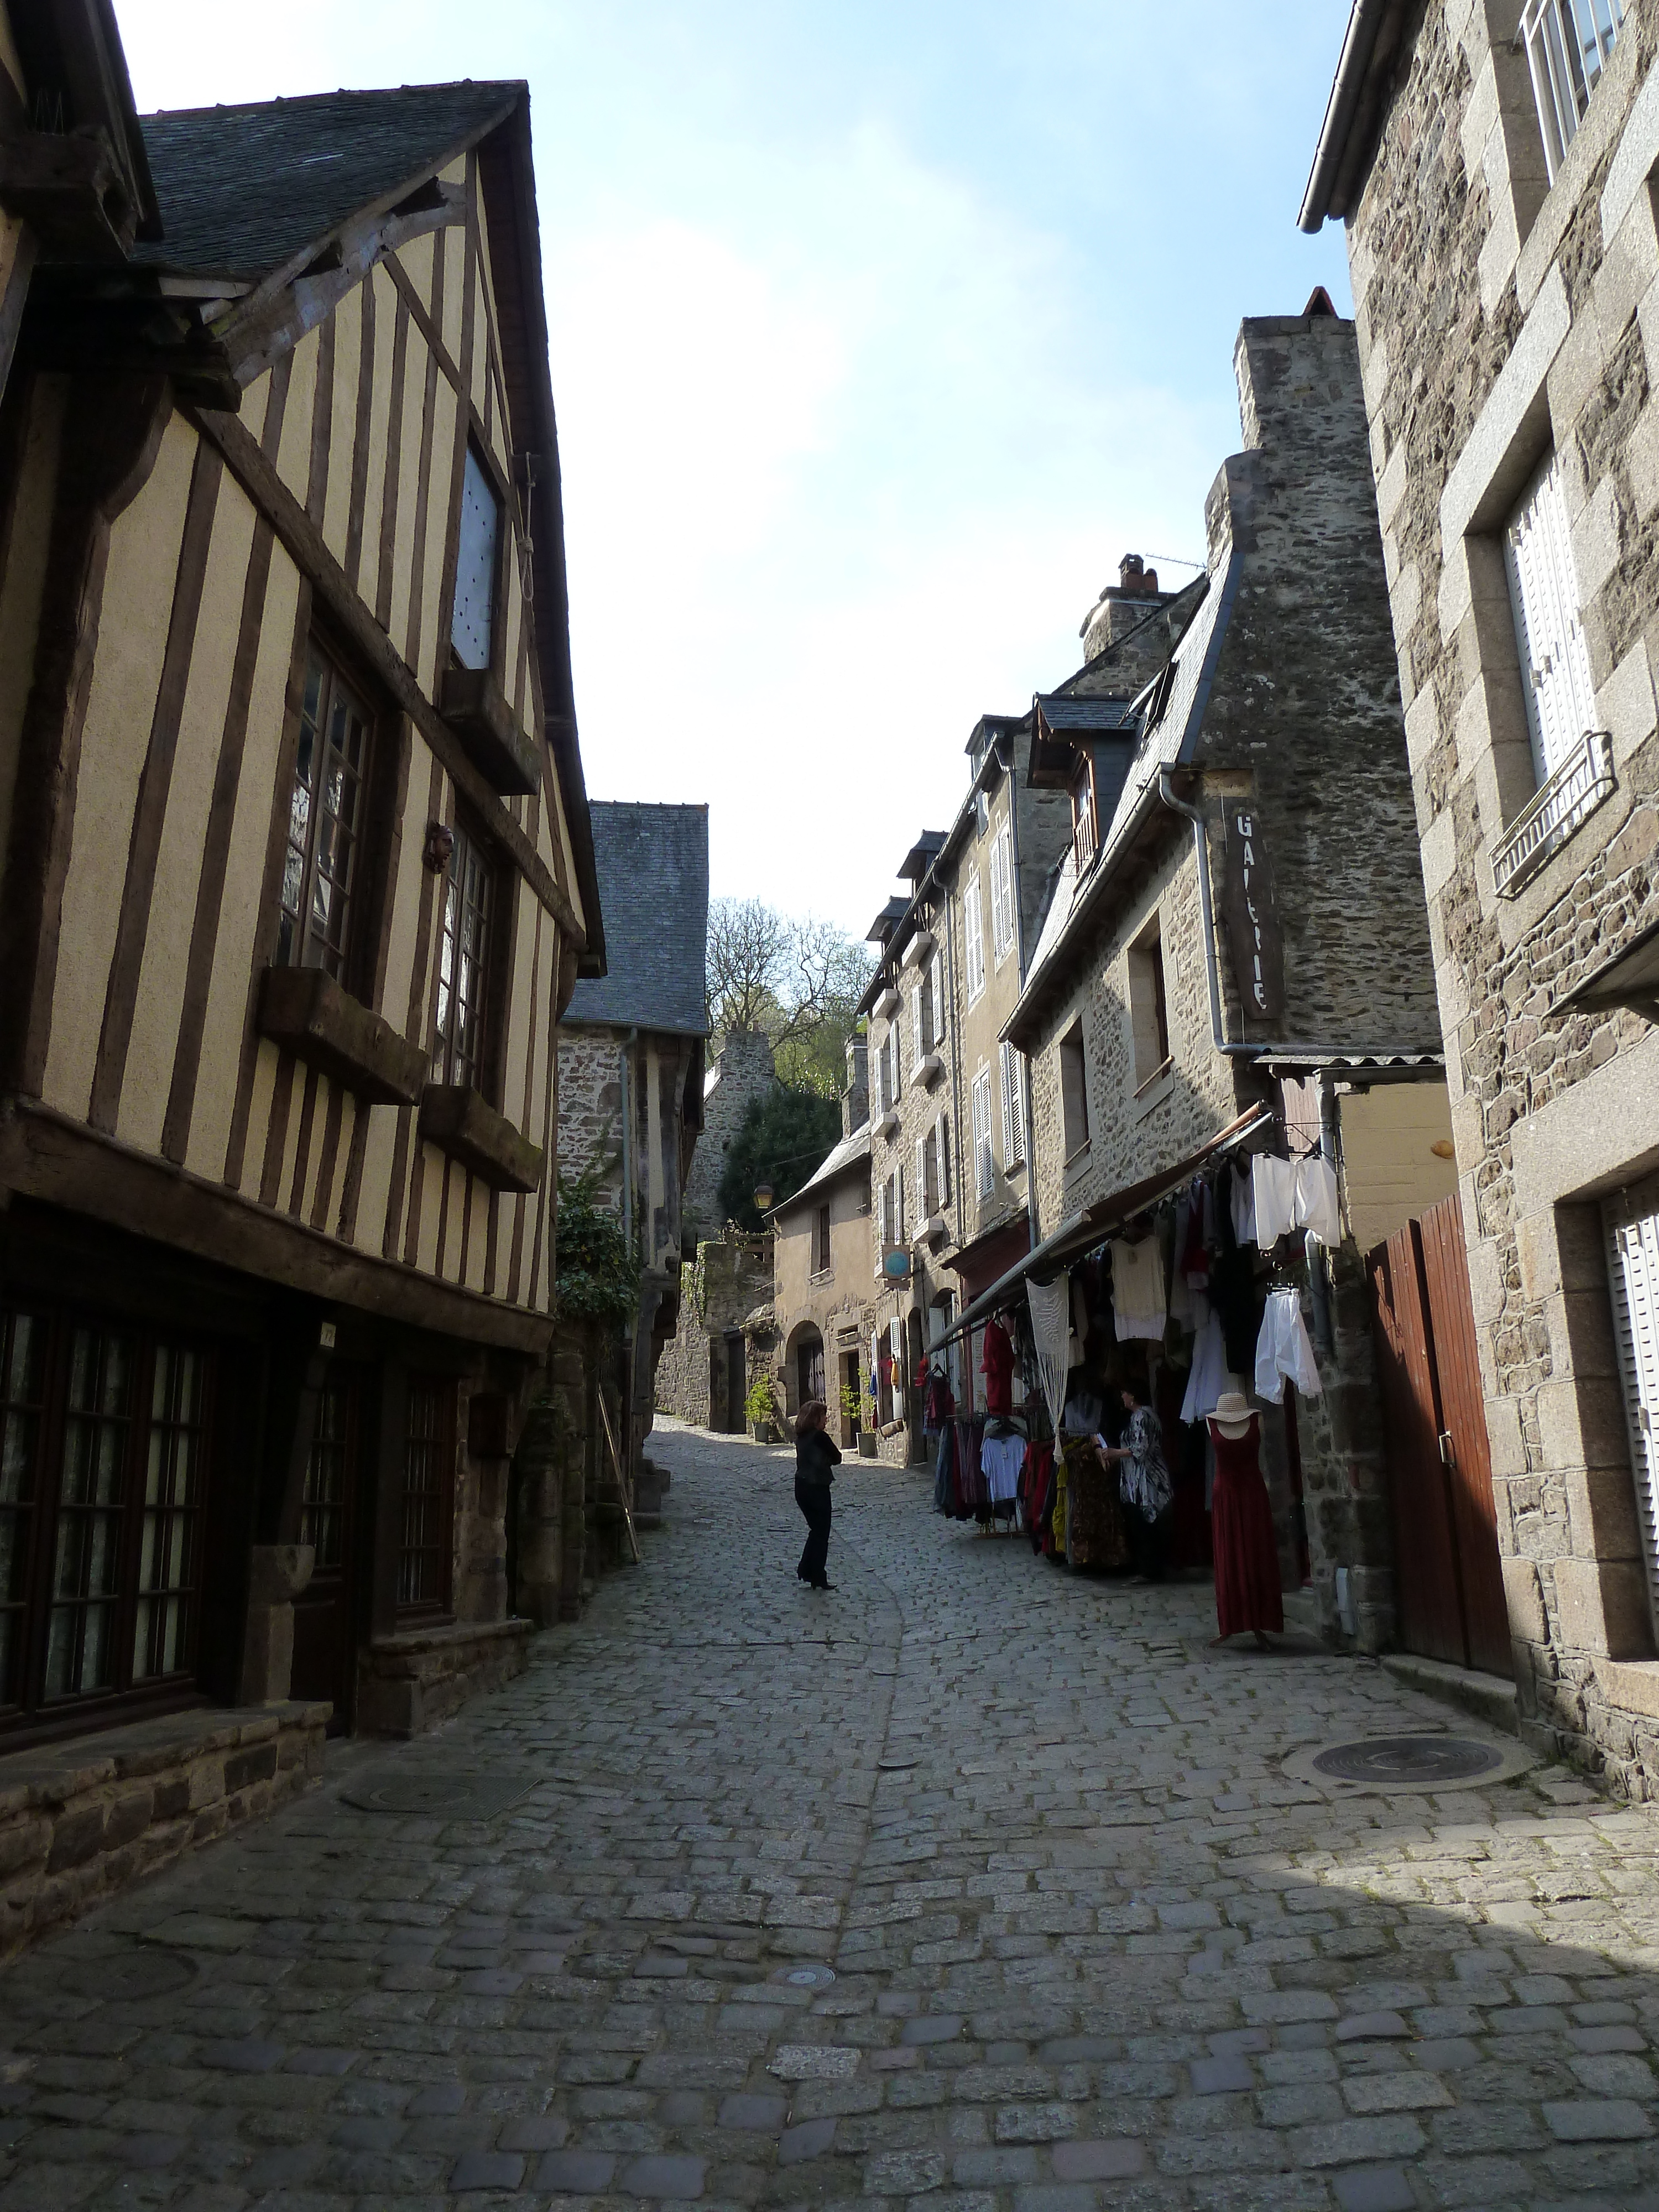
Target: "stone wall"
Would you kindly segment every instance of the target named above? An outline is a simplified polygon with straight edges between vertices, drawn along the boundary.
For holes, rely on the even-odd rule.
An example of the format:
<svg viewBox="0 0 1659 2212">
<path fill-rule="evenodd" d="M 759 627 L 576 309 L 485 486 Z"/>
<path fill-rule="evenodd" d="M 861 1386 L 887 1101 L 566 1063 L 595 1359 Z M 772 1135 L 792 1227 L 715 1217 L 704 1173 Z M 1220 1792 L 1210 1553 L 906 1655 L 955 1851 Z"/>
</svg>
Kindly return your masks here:
<svg viewBox="0 0 1659 2212">
<path fill-rule="evenodd" d="M 656 1409 L 703 1427 L 710 1424 L 710 1347 L 734 1331 L 739 1331 L 756 1307 L 769 1300 L 773 1288 L 771 1235 L 748 1236 L 728 1224 L 725 1236 L 699 1243 L 695 1265 L 682 1269 L 677 1330 L 665 1346 L 656 1370 Z"/>
<path fill-rule="evenodd" d="M 1525 1731 L 1648 1796 L 1659 1790 L 1650 1620 L 1613 1346 L 1596 1191 L 1643 1175 L 1654 1160 L 1644 1021 L 1628 1012 L 1576 1008 L 1570 993 L 1651 919 L 1659 879 L 1659 739 L 1651 665 L 1659 644 L 1659 414 L 1651 392 L 1659 332 L 1659 245 L 1652 198 L 1655 12 L 1628 9 L 1615 52 L 1553 185 L 1548 182 L 1524 56 L 1515 52 L 1516 0 L 1430 0 L 1349 234 L 1350 256 L 1432 938 L 1497 1500 Z M 1531 796 L 1533 771 L 1500 533 L 1516 496 L 1552 446 L 1562 472 L 1599 724 L 1610 733 L 1617 788 L 1516 897 L 1496 893 L 1492 848 Z"/>
<path fill-rule="evenodd" d="M 0 1759 L 0 1961 L 199 1844 L 270 1810 L 320 1780 L 328 1705 L 283 1703 L 260 1710 L 195 1711 L 128 1724 L 64 1743 L 9 1753 Z"/>
<path fill-rule="evenodd" d="M 621 1060 L 623 1032 L 596 1027 L 578 1027 L 561 1024 L 558 1032 L 560 1108 L 558 1140 L 559 1172 L 573 1178 L 596 1169 L 606 1200 L 613 1206 L 620 1204 L 623 1097 Z"/>
<path fill-rule="evenodd" d="M 735 1030 L 727 1035 L 706 1083 L 703 1104 L 704 1121 L 686 1183 L 684 1210 L 688 1228 L 702 1238 L 717 1233 L 722 1226 L 718 1190 L 731 1143 L 740 1130 L 751 1103 L 766 1097 L 775 1079 L 771 1043 L 763 1033 Z"/>
</svg>

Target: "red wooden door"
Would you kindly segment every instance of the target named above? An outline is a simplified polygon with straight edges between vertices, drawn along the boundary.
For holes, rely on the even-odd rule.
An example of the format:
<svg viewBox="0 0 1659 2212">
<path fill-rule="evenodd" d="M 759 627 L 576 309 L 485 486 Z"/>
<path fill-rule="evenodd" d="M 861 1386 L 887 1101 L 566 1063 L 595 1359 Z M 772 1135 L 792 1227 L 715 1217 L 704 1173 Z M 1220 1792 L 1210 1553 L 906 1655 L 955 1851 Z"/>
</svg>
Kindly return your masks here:
<svg viewBox="0 0 1659 2212">
<path fill-rule="evenodd" d="M 1454 1194 L 1425 1212 L 1419 1224 L 1440 1411 L 1440 1449 L 1447 1470 L 1470 1666 L 1511 1676 L 1513 1661 L 1498 1540 L 1488 1440 L 1469 1286 L 1460 1200 Z"/>
<path fill-rule="evenodd" d="M 1460 1666 L 1468 1663 L 1447 1474 L 1440 1455 L 1427 1297 L 1417 1223 L 1410 1222 L 1371 1252 L 1367 1262 L 1373 1289 L 1374 1334 L 1383 1413 L 1389 1498 L 1395 1540 L 1396 1604 L 1400 1639 L 1407 1650 Z"/>
</svg>

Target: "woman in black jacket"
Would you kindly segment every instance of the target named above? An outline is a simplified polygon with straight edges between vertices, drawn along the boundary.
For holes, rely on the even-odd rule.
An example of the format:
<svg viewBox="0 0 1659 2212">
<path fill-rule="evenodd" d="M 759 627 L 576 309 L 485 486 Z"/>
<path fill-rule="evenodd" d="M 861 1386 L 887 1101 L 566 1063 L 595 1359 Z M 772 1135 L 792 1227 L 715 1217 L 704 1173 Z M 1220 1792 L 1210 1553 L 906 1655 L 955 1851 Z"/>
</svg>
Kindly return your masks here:
<svg viewBox="0 0 1659 2212">
<path fill-rule="evenodd" d="M 826 1575 L 827 1551 L 831 1523 L 831 1486 L 834 1468 L 841 1462 L 842 1454 L 826 1433 L 827 1407 L 823 1400 L 811 1400 L 802 1406 L 796 1419 L 797 1467 L 795 1486 L 796 1500 L 808 1524 L 808 1534 L 798 1568 L 798 1577 L 817 1589 L 832 1589 Z"/>
</svg>

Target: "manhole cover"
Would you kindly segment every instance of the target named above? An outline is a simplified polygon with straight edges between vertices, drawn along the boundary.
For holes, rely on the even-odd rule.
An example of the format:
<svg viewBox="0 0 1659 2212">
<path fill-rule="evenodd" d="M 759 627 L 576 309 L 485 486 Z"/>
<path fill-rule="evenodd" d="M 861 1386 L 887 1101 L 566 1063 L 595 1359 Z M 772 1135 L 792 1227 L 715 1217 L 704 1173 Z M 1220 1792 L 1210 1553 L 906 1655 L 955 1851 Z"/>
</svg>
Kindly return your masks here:
<svg viewBox="0 0 1659 2212">
<path fill-rule="evenodd" d="M 912 1770 L 920 1763 L 915 1756 L 882 1757 L 878 1761 L 878 1768 L 884 1771 L 900 1771 Z"/>
<path fill-rule="evenodd" d="M 138 2001 L 178 1992 L 197 1978 L 194 1962 L 179 1953 L 157 1946 L 146 1945 L 140 1948 L 95 1958 L 65 1959 L 55 1963 L 55 1984 L 70 1994 L 113 2002 Z"/>
<path fill-rule="evenodd" d="M 806 1965 L 780 1969 L 770 1977 L 772 1982 L 799 1988 L 823 1988 L 833 1984 L 836 1978 L 832 1969 L 822 1965 Z"/>
<path fill-rule="evenodd" d="M 1431 1788 L 1442 1783 L 1463 1780 L 1496 1770 L 1504 1764 L 1502 1753 L 1488 1745 L 1447 1735 L 1424 1735 L 1370 1740 L 1334 1747 L 1316 1754 L 1311 1764 L 1322 1773 L 1334 1778 L 1394 1785 L 1403 1789 Z"/>
<path fill-rule="evenodd" d="M 403 1815 L 482 1821 L 493 1820 L 520 1802 L 537 1785 L 538 1776 L 428 1771 L 364 1777 L 342 1791 L 344 1800 L 362 1810 Z"/>
</svg>

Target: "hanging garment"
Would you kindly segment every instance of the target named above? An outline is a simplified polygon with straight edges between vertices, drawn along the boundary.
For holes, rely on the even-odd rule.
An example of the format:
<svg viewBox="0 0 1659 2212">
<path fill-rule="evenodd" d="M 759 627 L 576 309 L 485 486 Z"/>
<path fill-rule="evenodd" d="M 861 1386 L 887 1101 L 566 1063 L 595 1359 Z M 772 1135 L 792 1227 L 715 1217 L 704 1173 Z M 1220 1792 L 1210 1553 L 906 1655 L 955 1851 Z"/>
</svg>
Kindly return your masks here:
<svg viewBox="0 0 1659 2212">
<path fill-rule="evenodd" d="M 1112 1269 L 1115 1332 L 1119 1341 L 1133 1339 L 1162 1341 L 1168 1305 L 1161 1251 L 1155 1235 L 1136 1244 L 1114 1239 L 1109 1249 Z"/>
<path fill-rule="evenodd" d="M 1282 1631 L 1284 1624 L 1279 1566 L 1270 1502 L 1260 1465 L 1261 1424 L 1253 1417 L 1243 1437 L 1229 1438 L 1210 1422 L 1216 1467 L 1212 1504 L 1217 1613 L 1220 1636 L 1228 1637 L 1247 1630 Z"/>
<path fill-rule="evenodd" d="M 988 1432 L 981 1443 L 981 1464 L 985 1476 L 988 1499 L 992 1507 L 1012 1504 L 1017 1497 L 1020 1473 L 1027 1449 L 1026 1439 L 1017 1432 L 994 1436 Z"/>
<path fill-rule="evenodd" d="M 1052 1535 L 1049 1524 L 1054 1491 L 1054 1449 L 1050 1443 L 1032 1443 L 1028 1451 L 1020 1480 L 1020 1503 L 1025 1527 L 1035 1553 L 1052 1548 Z"/>
<path fill-rule="evenodd" d="M 1190 1200 L 1183 1191 L 1172 1205 L 1159 1209 L 1158 1241 L 1167 1267 L 1169 1316 L 1185 1329 L 1195 1327 L 1199 1301 L 1186 1278 L 1182 1264 L 1190 1215 Z"/>
<path fill-rule="evenodd" d="M 1337 1178 L 1329 1161 L 1316 1154 L 1297 1162 L 1295 1168 L 1294 1224 L 1311 1231 L 1328 1248 L 1340 1243 L 1341 1237 Z"/>
<path fill-rule="evenodd" d="M 926 1370 L 926 1392 L 924 1402 L 924 1433 L 932 1434 L 945 1429 L 955 1411 L 955 1400 L 947 1378 L 941 1370 Z"/>
<path fill-rule="evenodd" d="M 1213 1411 L 1223 1389 L 1227 1387 L 1228 1375 L 1224 1336 L 1219 1316 L 1206 1306 L 1194 1340 L 1192 1366 L 1180 1414 L 1183 1422 L 1200 1421 Z"/>
<path fill-rule="evenodd" d="M 1073 1271 L 1070 1279 L 1071 1334 L 1067 1354 L 1067 1368 L 1081 1364 L 1085 1356 L 1087 1339 L 1090 1332 L 1090 1312 L 1087 1285 L 1082 1270 Z"/>
<path fill-rule="evenodd" d="M 1255 1155 L 1253 1164 L 1253 1198 L 1257 1243 L 1266 1251 L 1295 1227 L 1295 1171 L 1291 1162 L 1263 1153 Z"/>
<path fill-rule="evenodd" d="M 1092 1437 L 1069 1440 L 1065 1448 L 1067 1486 L 1066 1558 L 1073 1567 L 1117 1568 L 1127 1562 L 1128 1547 L 1115 1468 L 1102 1465 Z"/>
<path fill-rule="evenodd" d="M 1125 1504 L 1135 1509 L 1148 1522 L 1158 1519 L 1170 1505 L 1174 1493 L 1171 1477 L 1164 1458 L 1161 1424 L 1151 1406 L 1137 1406 L 1129 1416 L 1121 1443 L 1130 1455 L 1118 1464 L 1121 1492 Z"/>
<path fill-rule="evenodd" d="M 1305 1397 L 1321 1396 L 1323 1386 L 1302 1316 L 1299 1291 L 1292 1286 L 1272 1291 L 1267 1300 L 1255 1352 L 1255 1381 L 1257 1395 L 1272 1403 L 1281 1401 L 1284 1379 L 1288 1377 Z"/>
<path fill-rule="evenodd" d="M 1231 1214 L 1236 1243 L 1242 1246 L 1257 1242 L 1253 1180 L 1247 1164 L 1237 1162 L 1231 1172 Z"/>
<path fill-rule="evenodd" d="M 1190 1288 L 1196 1291 L 1208 1288 L 1209 1261 L 1206 1247 L 1205 1218 L 1206 1185 L 1195 1179 L 1189 1188 L 1187 1229 L 1179 1267 Z"/>
<path fill-rule="evenodd" d="M 1068 1343 L 1071 1300 L 1067 1276 L 1062 1273 L 1048 1285 L 1039 1285 L 1027 1278 L 1026 1289 L 1033 1339 L 1043 1398 L 1056 1431 L 1060 1426 L 1069 1364 Z"/>
<path fill-rule="evenodd" d="M 1063 1433 L 1068 1436 L 1091 1436 L 1099 1429 L 1103 1410 L 1102 1401 L 1091 1393 L 1080 1389 L 1066 1404 L 1060 1425 Z"/>
<path fill-rule="evenodd" d="M 1251 1372 L 1259 1325 L 1260 1304 L 1255 1287 L 1255 1248 L 1238 1245 L 1231 1206 L 1224 1201 L 1217 1207 L 1217 1225 L 1219 1249 L 1212 1263 L 1210 1297 L 1212 1305 L 1221 1319 L 1229 1370 L 1243 1376 Z"/>
<path fill-rule="evenodd" d="M 934 1510 L 941 1515 L 951 1516 L 953 1505 L 953 1480 L 956 1456 L 955 1429 L 952 1423 L 947 1421 L 939 1428 L 935 1470 Z"/>
<path fill-rule="evenodd" d="M 980 1372 L 986 1379 L 985 1400 L 988 1414 L 1006 1414 L 1012 1410 L 1012 1378 L 1014 1361 L 1012 1342 L 1006 1329 L 994 1319 L 986 1324 Z"/>
<path fill-rule="evenodd" d="M 1050 1510 L 1048 1540 L 1044 1547 L 1048 1555 L 1063 1561 L 1066 1559 L 1067 1526 L 1069 1505 L 1067 1463 L 1063 1451 L 1056 1453 L 1054 1462 L 1054 1495 Z"/>
</svg>

